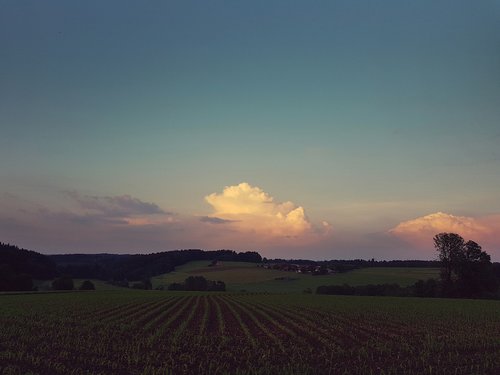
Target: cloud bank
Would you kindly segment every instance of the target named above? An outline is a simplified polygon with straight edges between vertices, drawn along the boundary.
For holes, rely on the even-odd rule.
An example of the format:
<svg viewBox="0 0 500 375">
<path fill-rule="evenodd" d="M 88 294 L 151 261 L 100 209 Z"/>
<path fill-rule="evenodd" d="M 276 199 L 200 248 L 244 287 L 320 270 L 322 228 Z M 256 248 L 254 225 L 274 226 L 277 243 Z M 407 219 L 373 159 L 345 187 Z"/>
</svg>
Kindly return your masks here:
<svg viewBox="0 0 500 375">
<path fill-rule="evenodd" d="M 127 195 L 107 196 L 83 195 L 76 191 L 57 191 L 54 196 L 62 207 L 54 208 L 53 206 L 30 201 L 14 195 L 3 196 L 0 200 L 0 240 L 11 242 L 30 249 L 50 253 L 79 252 L 108 252 L 127 253 L 159 251 L 184 247 L 179 238 L 185 235 L 185 230 L 179 222 L 178 215 L 160 208 L 157 204 L 146 202 L 138 198 Z"/>
<path fill-rule="evenodd" d="M 75 191 L 68 191 L 67 195 L 76 201 L 82 209 L 92 212 L 111 217 L 117 217 L 139 215 L 162 214 L 171 214 L 161 209 L 157 204 L 142 201 L 129 195 L 113 196 L 95 196 L 81 195 Z"/>
</svg>

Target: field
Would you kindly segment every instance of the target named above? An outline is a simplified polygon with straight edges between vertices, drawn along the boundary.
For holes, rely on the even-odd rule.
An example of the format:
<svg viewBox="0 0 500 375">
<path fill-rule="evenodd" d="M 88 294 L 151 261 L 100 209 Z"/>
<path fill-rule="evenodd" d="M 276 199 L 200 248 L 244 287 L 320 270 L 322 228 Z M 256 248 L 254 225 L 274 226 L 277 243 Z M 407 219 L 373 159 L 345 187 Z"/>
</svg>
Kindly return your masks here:
<svg viewBox="0 0 500 375">
<path fill-rule="evenodd" d="M 274 294 L 200 293 L 121 290 L 107 291 L 13 295 L 0 295 L 0 374 L 303 374 L 500 374 L 500 301 L 330 296 L 291 294 Z"/>
<path fill-rule="evenodd" d="M 195 261 L 176 268 L 175 272 L 156 277 L 152 280 L 155 287 L 160 285 L 167 286 L 171 283 L 184 281 L 187 276 L 200 275 L 210 280 L 220 280 L 226 282 L 227 290 L 234 292 L 246 291 L 251 292 L 294 293 L 302 293 L 305 289 L 309 288 L 314 292 L 318 285 L 330 285 L 347 283 L 354 286 L 358 285 L 392 283 L 397 283 L 402 286 L 411 285 L 420 279 L 437 278 L 439 273 L 438 269 L 426 268 L 365 268 L 339 274 L 319 276 L 274 270 L 265 269 L 253 263 L 237 262 L 225 262 L 215 267 L 208 267 L 209 261 Z"/>
</svg>

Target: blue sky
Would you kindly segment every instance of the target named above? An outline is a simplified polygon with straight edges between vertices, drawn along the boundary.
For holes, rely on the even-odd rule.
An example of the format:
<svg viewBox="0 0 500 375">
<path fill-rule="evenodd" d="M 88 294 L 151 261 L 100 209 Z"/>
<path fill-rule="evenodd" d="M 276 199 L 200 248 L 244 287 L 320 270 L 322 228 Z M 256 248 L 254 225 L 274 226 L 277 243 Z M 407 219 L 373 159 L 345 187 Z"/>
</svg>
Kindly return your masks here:
<svg viewBox="0 0 500 375">
<path fill-rule="evenodd" d="M 89 197 L 132 197 L 176 213 L 176 229 L 165 229 L 168 223 L 155 224 L 159 234 L 155 243 L 145 234 L 130 235 L 136 228 L 118 228 L 136 239 L 133 249 L 111 239 L 116 228 L 100 226 L 108 235 L 81 246 L 86 251 L 132 251 L 168 249 L 174 246 L 207 247 L 246 247 L 244 228 L 224 228 L 243 235 L 224 242 L 224 230 L 196 223 L 196 217 L 218 215 L 204 197 L 244 182 L 271 195 L 277 203 L 289 201 L 302 208 L 312 228 L 327 220 L 334 231 L 293 251 L 316 257 L 412 255 L 412 244 L 384 239 L 360 244 L 353 239 L 386 232 L 403 222 L 439 212 L 489 223 L 491 233 L 498 228 L 490 218 L 499 215 L 500 149 L 500 5 L 499 1 L 210 1 L 125 2 L 121 1 L 1 1 L 0 6 L 0 130 L 0 187 L 3 228 L 0 232 L 1 239 L 52 252 L 74 250 L 75 244 L 55 235 L 39 238 L 34 234 L 41 230 L 40 206 L 48 213 L 90 214 L 68 198 L 68 191 Z M 290 244 L 273 241 L 254 244 L 270 254 L 286 255 Z M 210 243 L 184 233 L 206 231 L 220 240 Z M 490 253 L 498 247 L 484 233 L 471 232 L 491 246 Z M 56 225 L 67 225 L 62 217 Z"/>
</svg>

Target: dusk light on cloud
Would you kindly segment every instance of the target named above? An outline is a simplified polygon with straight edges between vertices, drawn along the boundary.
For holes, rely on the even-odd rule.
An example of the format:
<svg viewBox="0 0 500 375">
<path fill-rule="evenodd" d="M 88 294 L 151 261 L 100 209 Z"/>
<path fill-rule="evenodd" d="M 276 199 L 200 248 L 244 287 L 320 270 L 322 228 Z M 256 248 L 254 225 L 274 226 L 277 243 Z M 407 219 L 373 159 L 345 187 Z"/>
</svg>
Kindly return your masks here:
<svg viewBox="0 0 500 375">
<path fill-rule="evenodd" d="M 204 198 L 214 209 L 213 217 L 227 220 L 240 230 L 266 236 L 280 236 L 282 237 L 291 236 L 295 237 L 300 236 L 311 230 L 311 224 L 306 217 L 304 208 L 289 201 L 280 203 L 275 201 L 273 197 L 258 187 L 251 186 L 249 183 L 244 182 L 237 185 L 231 186 L 226 186 L 220 194 L 212 193 Z"/>
<path fill-rule="evenodd" d="M 462 216 L 457 216 L 440 212 L 439 212 L 399 223 L 397 226 L 389 230 L 389 233 L 420 247 L 431 247 L 432 239 L 436 234 L 446 232 L 456 233 L 468 239 L 472 238 L 480 242 L 485 242 L 489 245 L 500 246 L 500 240 L 497 238 L 493 243 L 491 236 L 500 230 L 498 215 L 494 216 L 478 218 Z"/>
</svg>

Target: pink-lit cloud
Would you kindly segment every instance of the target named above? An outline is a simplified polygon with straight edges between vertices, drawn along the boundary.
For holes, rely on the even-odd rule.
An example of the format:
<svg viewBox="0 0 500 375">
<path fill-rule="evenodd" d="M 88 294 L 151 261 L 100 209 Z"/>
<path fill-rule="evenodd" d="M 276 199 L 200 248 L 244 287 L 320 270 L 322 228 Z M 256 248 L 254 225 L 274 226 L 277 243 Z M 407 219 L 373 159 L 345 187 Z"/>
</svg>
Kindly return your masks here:
<svg viewBox="0 0 500 375">
<path fill-rule="evenodd" d="M 116 224 L 122 224 L 138 226 L 149 225 L 156 225 L 164 223 L 170 223 L 174 221 L 174 214 L 160 208 L 157 204 L 143 201 L 138 198 L 129 195 L 111 196 L 96 196 L 82 195 L 75 191 L 65 192 L 78 206 L 76 211 L 70 212 L 76 219 L 114 222 Z"/>
<path fill-rule="evenodd" d="M 443 232 L 450 232 L 459 234 L 467 240 L 471 239 L 481 244 L 488 250 L 495 255 L 500 247 L 500 240 L 497 235 L 500 231 L 500 215 L 494 215 L 478 217 L 458 216 L 441 212 L 435 213 L 402 222 L 393 228 L 389 230 L 390 234 L 403 240 L 417 248 L 426 249 L 433 249 L 433 237 L 437 234 Z"/>
<path fill-rule="evenodd" d="M 183 231 L 177 225 L 179 220 L 176 214 L 164 210 L 154 203 L 148 203 L 129 195 L 113 196 L 93 196 L 83 195 L 75 191 L 69 192 L 55 193 L 59 197 L 60 207 L 56 208 L 34 201 L 27 200 L 20 196 L 12 195 L 1 197 L 0 202 L 0 240 L 17 244 L 34 250 L 51 253 L 72 252 L 143 252 L 149 249 L 166 249 L 169 245 L 169 237 L 174 238 L 174 233 Z"/>
</svg>

